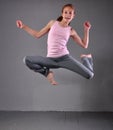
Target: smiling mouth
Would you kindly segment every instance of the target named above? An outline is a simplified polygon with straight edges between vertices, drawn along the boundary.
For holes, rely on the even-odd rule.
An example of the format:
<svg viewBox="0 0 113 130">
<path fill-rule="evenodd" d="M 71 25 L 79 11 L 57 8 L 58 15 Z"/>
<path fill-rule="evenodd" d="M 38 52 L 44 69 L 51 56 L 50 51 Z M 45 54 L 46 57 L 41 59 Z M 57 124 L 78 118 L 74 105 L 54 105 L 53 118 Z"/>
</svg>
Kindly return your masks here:
<svg viewBox="0 0 113 130">
<path fill-rule="evenodd" d="M 65 19 L 70 20 L 71 18 L 66 17 Z"/>
</svg>

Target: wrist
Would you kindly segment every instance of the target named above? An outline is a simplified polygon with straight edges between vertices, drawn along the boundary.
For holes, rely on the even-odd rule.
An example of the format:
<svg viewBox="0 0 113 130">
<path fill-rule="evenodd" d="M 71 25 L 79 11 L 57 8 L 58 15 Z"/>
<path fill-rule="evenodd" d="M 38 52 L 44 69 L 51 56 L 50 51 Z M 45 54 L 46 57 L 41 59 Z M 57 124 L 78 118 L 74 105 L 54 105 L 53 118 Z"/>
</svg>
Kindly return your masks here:
<svg viewBox="0 0 113 130">
<path fill-rule="evenodd" d="M 22 27 L 22 29 L 25 29 L 26 27 L 27 26 L 23 24 Z"/>
</svg>

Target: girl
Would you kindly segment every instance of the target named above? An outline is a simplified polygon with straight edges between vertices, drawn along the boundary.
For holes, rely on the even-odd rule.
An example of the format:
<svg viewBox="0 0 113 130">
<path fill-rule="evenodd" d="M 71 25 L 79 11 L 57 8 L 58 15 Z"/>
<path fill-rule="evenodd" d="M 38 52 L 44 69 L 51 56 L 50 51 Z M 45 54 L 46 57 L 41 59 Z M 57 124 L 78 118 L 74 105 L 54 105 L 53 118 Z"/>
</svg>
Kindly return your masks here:
<svg viewBox="0 0 113 130">
<path fill-rule="evenodd" d="M 62 9 L 62 13 L 60 17 L 56 20 L 51 20 L 44 28 L 39 31 L 34 30 L 29 27 L 22 22 L 21 20 L 17 20 L 16 23 L 17 27 L 24 30 L 31 35 L 37 38 L 39 38 L 48 33 L 47 48 L 47 55 L 46 57 L 38 56 L 26 56 L 24 59 L 24 63 L 32 70 L 36 72 L 38 72 L 45 76 L 52 85 L 57 85 L 57 82 L 55 81 L 53 73 L 50 69 L 61 68 L 65 68 L 72 71 L 77 73 L 88 79 L 91 79 L 93 76 L 94 75 L 93 70 L 93 65 L 92 56 L 91 54 L 85 55 L 82 54 L 81 57 L 82 63 L 81 63 L 75 59 L 70 55 L 68 50 L 67 47 L 67 43 L 70 37 L 74 40 L 74 42 L 78 43 L 81 47 L 86 48 L 88 47 L 89 39 L 89 31 L 91 27 L 91 25 L 89 22 L 85 22 L 84 25 L 84 36 L 82 40 L 79 35 L 77 33 L 70 25 L 70 23 L 73 19 L 75 15 L 75 10 L 72 4 L 65 4 Z"/>
</svg>

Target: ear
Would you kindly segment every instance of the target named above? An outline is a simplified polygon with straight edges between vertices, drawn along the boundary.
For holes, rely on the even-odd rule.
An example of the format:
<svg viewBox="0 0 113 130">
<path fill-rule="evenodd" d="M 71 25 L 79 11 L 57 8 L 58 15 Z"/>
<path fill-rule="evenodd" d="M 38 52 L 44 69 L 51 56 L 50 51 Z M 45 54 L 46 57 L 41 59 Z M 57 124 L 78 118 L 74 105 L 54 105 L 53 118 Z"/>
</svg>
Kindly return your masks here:
<svg viewBox="0 0 113 130">
<path fill-rule="evenodd" d="M 63 13 L 61 15 L 63 18 Z"/>
<path fill-rule="evenodd" d="M 75 14 L 74 12 L 73 19 L 75 18 Z"/>
</svg>

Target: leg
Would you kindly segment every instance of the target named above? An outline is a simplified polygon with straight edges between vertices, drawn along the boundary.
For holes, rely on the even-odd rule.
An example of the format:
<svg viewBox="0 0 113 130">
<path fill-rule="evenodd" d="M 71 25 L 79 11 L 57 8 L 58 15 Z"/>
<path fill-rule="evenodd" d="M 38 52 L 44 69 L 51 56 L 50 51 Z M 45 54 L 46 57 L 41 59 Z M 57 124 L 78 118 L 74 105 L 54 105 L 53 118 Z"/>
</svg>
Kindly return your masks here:
<svg viewBox="0 0 113 130">
<path fill-rule="evenodd" d="M 49 70 L 47 69 L 49 68 L 44 67 L 41 63 L 41 57 L 37 56 L 39 57 L 33 56 L 26 56 L 24 59 L 24 63 L 25 63 L 27 67 L 35 72 L 38 72 L 45 76 L 47 75 Z"/>
<path fill-rule="evenodd" d="M 83 65 L 84 65 L 93 72 L 93 62 L 92 55 L 90 54 L 87 55 L 83 54 L 82 53 L 81 58 Z"/>
<path fill-rule="evenodd" d="M 55 80 L 54 81 L 54 76 L 52 71 L 49 71 L 49 68 L 58 68 L 57 63 L 54 63 L 56 62 L 50 59 L 50 58 L 39 56 L 27 56 L 24 58 L 24 62 L 27 66 L 28 67 L 32 70 L 36 72 L 38 72 L 45 76 L 46 78 L 47 76 L 47 78 L 52 85 L 56 85 L 57 84 Z"/>
<path fill-rule="evenodd" d="M 63 60 L 59 62 L 60 67 L 68 69 L 81 75 L 88 79 L 91 79 L 92 78 L 94 74 L 93 71 L 86 66 L 81 63 L 72 57 L 73 56 L 67 55 L 67 58 L 66 56 L 64 60 L 63 58 Z M 85 61 L 89 61 L 88 60 L 86 57 L 87 60 Z"/>
</svg>

